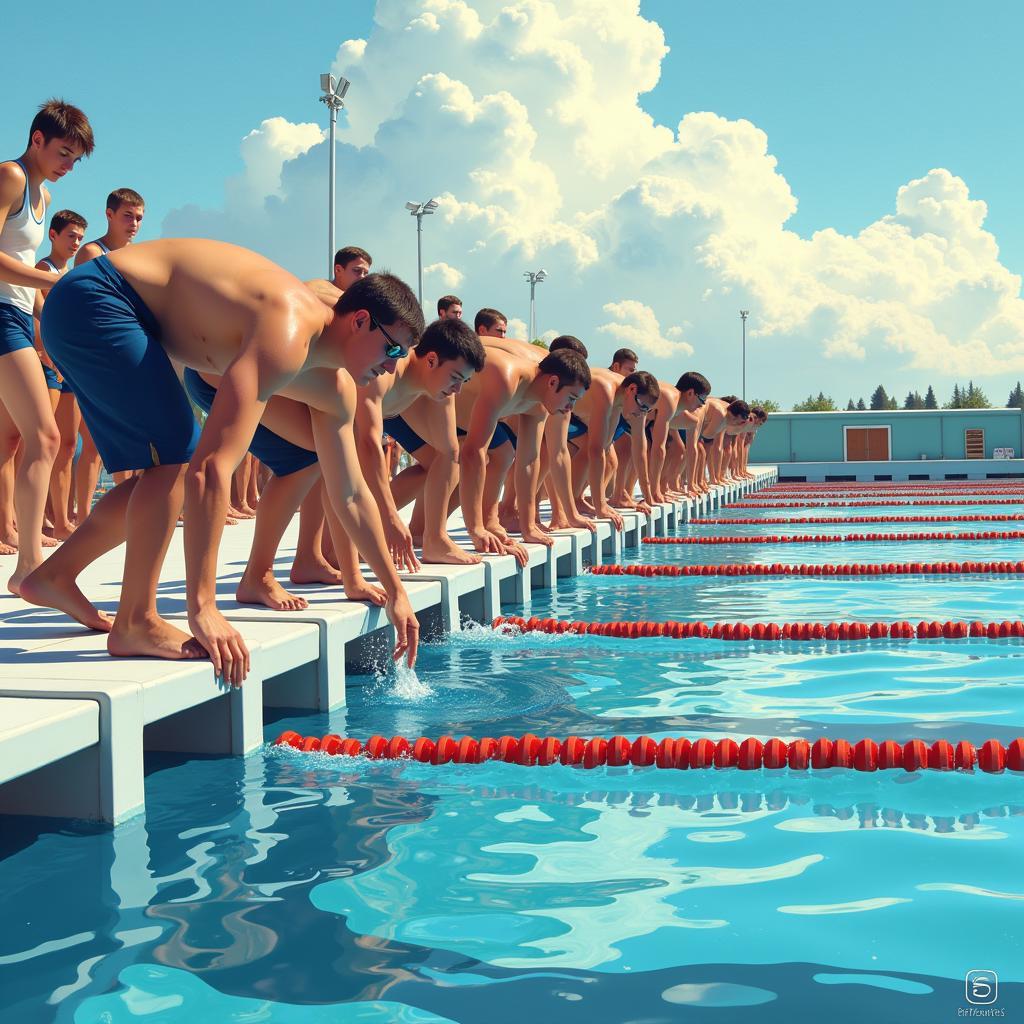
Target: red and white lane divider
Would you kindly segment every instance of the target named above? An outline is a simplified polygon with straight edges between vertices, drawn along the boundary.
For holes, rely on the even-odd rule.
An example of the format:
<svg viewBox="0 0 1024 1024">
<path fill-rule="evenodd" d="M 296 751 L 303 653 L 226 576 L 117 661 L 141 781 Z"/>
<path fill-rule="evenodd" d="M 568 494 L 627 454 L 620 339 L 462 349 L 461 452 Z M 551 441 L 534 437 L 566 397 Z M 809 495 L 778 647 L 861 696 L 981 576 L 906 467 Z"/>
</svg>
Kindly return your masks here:
<svg viewBox="0 0 1024 1024">
<path fill-rule="evenodd" d="M 568 633 L 604 636 L 625 639 L 657 638 L 688 639 L 719 639 L 729 641 L 777 641 L 900 639 L 964 639 L 970 637 L 1004 638 L 1024 636 L 1024 620 L 1008 620 L 1001 622 L 921 621 L 915 625 L 908 621 L 864 623 L 855 621 L 772 623 L 717 622 L 712 624 L 671 620 L 666 622 L 636 621 L 599 622 L 569 621 L 535 617 L 499 616 L 491 624 L 495 630 L 517 629 L 521 632 Z"/>
<path fill-rule="evenodd" d="M 1024 532 L 1014 531 L 966 531 L 962 532 L 910 533 L 876 533 L 832 535 L 815 535 L 807 534 L 751 536 L 665 537 L 644 537 L 641 543 L 664 545 L 724 545 L 728 544 L 817 543 L 889 542 L 966 541 L 1015 540 L 1024 539 Z"/>
<path fill-rule="evenodd" d="M 479 738 L 442 736 L 437 739 L 373 736 L 363 744 L 358 740 L 333 734 L 305 737 L 287 730 L 274 741 L 274 745 L 337 756 L 385 760 L 409 759 L 436 765 L 451 763 L 470 764 L 498 761 L 525 766 L 567 765 L 589 769 L 605 766 L 655 767 L 665 769 L 788 769 L 797 770 L 843 768 L 869 772 L 889 769 L 950 771 L 979 769 L 984 772 L 1024 771 L 1024 738 L 1015 739 L 1005 746 L 993 738 L 977 748 L 969 742 L 934 741 L 930 746 L 919 738 L 905 742 L 819 738 L 813 742 L 800 739 L 787 742 L 778 739 L 756 740 L 666 738 L 659 742 L 647 736 L 605 738 L 513 736 Z"/>
<path fill-rule="evenodd" d="M 659 576 L 676 577 L 717 576 L 744 577 L 748 576 L 767 577 L 834 577 L 857 576 L 921 575 L 1024 574 L 1024 561 L 1014 562 L 866 563 L 834 564 L 769 564 L 663 565 L 623 565 L 609 564 L 591 567 L 588 572 L 593 575 L 655 577 Z"/>
<path fill-rule="evenodd" d="M 957 522 L 975 522 L 980 521 L 991 522 L 1024 521 L 1024 514 L 922 515 L 894 515 L 815 517 L 808 516 L 802 517 L 780 518 L 770 517 L 760 518 L 700 518 L 693 521 L 693 525 L 788 525 L 821 524 L 843 525 L 848 524 L 925 522 L 934 523 Z"/>
<path fill-rule="evenodd" d="M 1024 504 L 1024 497 L 1020 500 L 992 499 L 967 500 L 957 499 L 926 501 L 901 500 L 891 501 L 809 501 L 739 502 L 729 505 L 730 509 L 762 509 L 807 508 L 896 507 L 933 507 L 1015 505 Z"/>
</svg>

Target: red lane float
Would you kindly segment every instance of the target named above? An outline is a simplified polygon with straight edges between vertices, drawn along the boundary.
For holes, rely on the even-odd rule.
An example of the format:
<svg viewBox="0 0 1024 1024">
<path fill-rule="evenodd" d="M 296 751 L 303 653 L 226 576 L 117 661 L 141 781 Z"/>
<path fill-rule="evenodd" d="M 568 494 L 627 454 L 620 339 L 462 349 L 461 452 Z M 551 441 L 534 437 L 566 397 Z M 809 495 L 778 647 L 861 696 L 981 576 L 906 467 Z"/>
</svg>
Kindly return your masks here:
<svg viewBox="0 0 1024 1024">
<path fill-rule="evenodd" d="M 946 522 L 1009 521 L 1024 521 L 1024 514 L 929 515 L 896 515 L 778 518 L 774 517 L 756 518 L 701 518 L 694 521 L 695 525 L 782 525 L 827 524 L 836 525 L 874 523 Z"/>
<path fill-rule="evenodd" d="M 521 632 L 566 633 L 604 636 L 622 639 L 660 638 L 683 639 L 717 639 L 729 641 L 793 641 L 826 640 L 860 641 L 871 639 L 960 639 L 983 637 L 991 639 L 1024 637 L 1024 620 L 1007 620 L 1002 622 L 920 621 L 916 625 L 908 621 L 866 623 L 853 621 L 829 622 L 762 623 L 722 622 L 715 623 L 671 621 L 663 622 L 641 621 L 596 622 L 568 621 L 537 617 L 499 616 L 491 622 L 494 630 L 511 627 Z"/>
<path fill-rule="evenodd" d="M 1014 505 L 1024 504 L 1024 497 L 1020 500 L 1005 500 L 1001 499 L 916 501 L 912 500 L 878 501 L 867 500 L 857 501 L 805 501 L 739 502 L 730 505 L 730 509 L 771 509 L 794 508 L 839 508 L 862 507 L 908 507 L 923 506 L 932 507 Z"/>
<path fill-rule="evenodd" d="M 790 576 L 826 577 L 912 575 L 1024 574 L 1024 561 L 1006 562 L 864 563 L 840 564 L 773 564 L 661 565 L 625 565 L 609 564 L 591 567 L 589 571 L 591 575 L 659 577 L 735 576 L 779 577 Z"/>
<path fill-rule="evenodd" d="M 541 738 L 533 734 L 482 738 L 442 736 L 437 739 L 372 736 L 362 745 L 359 740 L 334 735 L 305 737 L 289 729 L 278 736 L 273 745 L 338 756 L 386 760 L 404 759 L 437 765 L 449 763 L 478 764 L 493 760 L 524 766 L 545 766 L 557 763 L 587 769 L 606 765 L 686 769 L 819 770 L 843 768 L 867 772 L 897 769 L 950 771 L 979 769 L 985 772 L 1024 771 L 1024 738 L 1017 738 L 1005 746 L 993 738 L 977 748 L 969 742 L 908 740 L 902 744 L 891 739 L 879 742 L 866 738 L 852 743 L 844 739 L 820 738 L 814 741 L 746 738 L 742 740 L 669 738 L 658 741 L 644 735 L 633 739 L 622 736 L 583 738 L 578 736 Z"/>
<path fill-rule="evenodd" d="M 949 532 L 925 533 L 877 533 L 830 535 L 813 535 L 809 534 L 789 535 L 702 537 L 644 537 L 641 543 L 665 545 L 714 545 L 737 544 L 893 542 L 946 541 L 950 540 L 969 541 L 1012 540 L 1024 539 L 1024 532 L 1014 531 L 967 531 L 959 533 Z"/>
</svg>

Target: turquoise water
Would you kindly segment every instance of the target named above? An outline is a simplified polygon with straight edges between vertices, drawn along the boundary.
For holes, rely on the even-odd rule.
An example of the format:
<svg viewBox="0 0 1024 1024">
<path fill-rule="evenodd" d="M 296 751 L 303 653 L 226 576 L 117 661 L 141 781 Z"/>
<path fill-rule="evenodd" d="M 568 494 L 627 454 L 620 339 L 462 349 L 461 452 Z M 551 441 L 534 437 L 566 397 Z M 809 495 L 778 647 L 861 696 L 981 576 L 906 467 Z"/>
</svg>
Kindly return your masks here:
<svg viewBox="0 0 1024 1024">
<path fill-rule="evenodd" d="M 984 967 L 1000 975 L 998 1005 L 1012 1021 L 1024 1011 L 1024 958 L 1022 954 L 1024 790 L 1020 777 L 961 773 L 599 770 L 366 762 L 269 748 L 245 760 L 148 756 L 147 817 L 110 831 L 80 823 L 13 821 L 0 838 L 0 890 L 7 927 L 0 931 L 0 1020 L 117 1024 L 142 1021 L 418 1022 L 589 1021 L 789 1021 L 822 1012 L 835 1021 L 941 1021 L 965 1006 L 965 972 Z M 770 644 L 499 635 L 478 627 L 424 650 L 416 677 L 350 677 L 350 708 L 327 716 L 276 712 L 267 739 L 290 727 L 302 733 L 636 735 L 1010 739 L 1024 732 L 1020 640 Z M 583 577 L 539 592 L 525 612 L 562 618 L 735 620 L 1017 618 L 1024 579 L 986 577 L 847 580 Z M 918 547 L 857 544 L 763 548 L 645 546 L 626 555 L 634 561 L 799 561 L 922 561 Z M 1014 543 L 994 544 L 991 556 L 950 541 L 934 558 L 1017 558 Z"/>
</svg>

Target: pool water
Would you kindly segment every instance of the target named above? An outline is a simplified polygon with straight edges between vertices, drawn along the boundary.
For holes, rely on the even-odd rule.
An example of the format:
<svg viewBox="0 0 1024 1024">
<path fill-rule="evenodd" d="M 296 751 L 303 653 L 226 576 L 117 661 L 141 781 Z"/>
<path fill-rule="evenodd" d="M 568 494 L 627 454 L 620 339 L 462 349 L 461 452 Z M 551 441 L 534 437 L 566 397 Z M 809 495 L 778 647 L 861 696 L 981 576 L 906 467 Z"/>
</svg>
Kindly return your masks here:
<svg viewBox="0 0 1024 1024">
<path fill-rule="evenodd" d="M 998 1006 L 1011 1021 L 1024 1012 L 1024 786 L 1020 776 L 929 772 L 662 771 L 657 769 L 426 765 L 345 759 L 270 747 L 245 760 L 148 755 L 147 815 L 112 831 L 78 822 L 6 821 L 0 845 L 0 890 L 6 927 L 0 931 L 0 1021 L 137 1022 L 537 1022 L 786 1021 L 826 1012 L 834 1021 L 942 1021 L 966 1007 L 964 975 L 979 967 L 999 974 Z M 1008 740 L 1024 732 L 1020 640 L 761 643 L 499 634 L 476 626 L 423 651 L 416 676 L 349 677 L 350 707 L 326 716 L 276 711 L 265 732 L 427 735 L 678 735 Z M 1018 618 L 1023 581 L 1011 576 L 832 579 L 582 577 L 506 611 L 570 619 L 689 619 L 741 621 Z M 623 557 L 632 562 L 1016 560 L 1016 542 L 984 544 L 884 545 L 642 546 Z M 693 524 L 680 536 L 730 530 Z"/>
</svg>

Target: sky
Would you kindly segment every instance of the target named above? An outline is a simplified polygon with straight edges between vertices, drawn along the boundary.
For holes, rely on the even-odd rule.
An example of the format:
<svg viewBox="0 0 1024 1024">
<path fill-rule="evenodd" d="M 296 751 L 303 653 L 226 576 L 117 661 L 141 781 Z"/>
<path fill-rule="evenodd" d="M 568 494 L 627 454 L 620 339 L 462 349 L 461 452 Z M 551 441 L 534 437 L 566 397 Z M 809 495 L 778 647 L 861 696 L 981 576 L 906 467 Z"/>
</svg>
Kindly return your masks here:
<svg viewBox="0 0 1024 1024">
<path fill-rule="evenodd" d="M 38 14 L 23 4 L 4 14 L 5 36 L 25 43 L 6 50 L 0 153 L 17 156 L 35 106 L 55 92 L 84 108 L 96 127 L 97 152 L 55 188 L 55 207 L 75 208 L 101 228 L 105 193 L 126 184 L 147 197 L 142 238 L 187 234 L 221 238 L 257 249 L 305 278 L 324 273 L 327 261 L 325 108 L 317 102 L 319 72 L 333 68 L 354 82 L 339 126 L 337 238 L 369 248 L 377 262 L 415 282 L 415 226 L 403 203 L 436 195 L 441 209 L 424 223 L 425 301 L 454 289 L 471 312 L 484 304 L 504 310 L 521 334 L 529 312 L 524 270 L 544 267 L 550 276 L 538 289 L 538 333 L 576 333 L 602 363 L 619 344 L 637 348 L 643 365 L 671 383 L 687 368 L 705 371 L 718 394 L 741 390 L 739 308 L 748 309 L 747 394 L 788 405 L 811 392 L 866 399 L 879 382 L 897 397 L 932 384 L 942 401 L 957 380 L 973 379 L 999 404 L 1024 372 L 1024 196 L 1018 186 L 1024 143 L 1014 126 L 1019 88 L 1014 42 L 1024 28 L 1024 6 L 1008 2 L 959 3 L 937 0 L 841 5 L 802 0 L 755 3 L 648 0 L 346 0 L 333 3 L 183 3 L 174 7 L 105 3 L 101 19 L 85 5 L 57 2 L 46 9 L 46 52 L 26 44 L 40 36 Z"/>
</svg>

